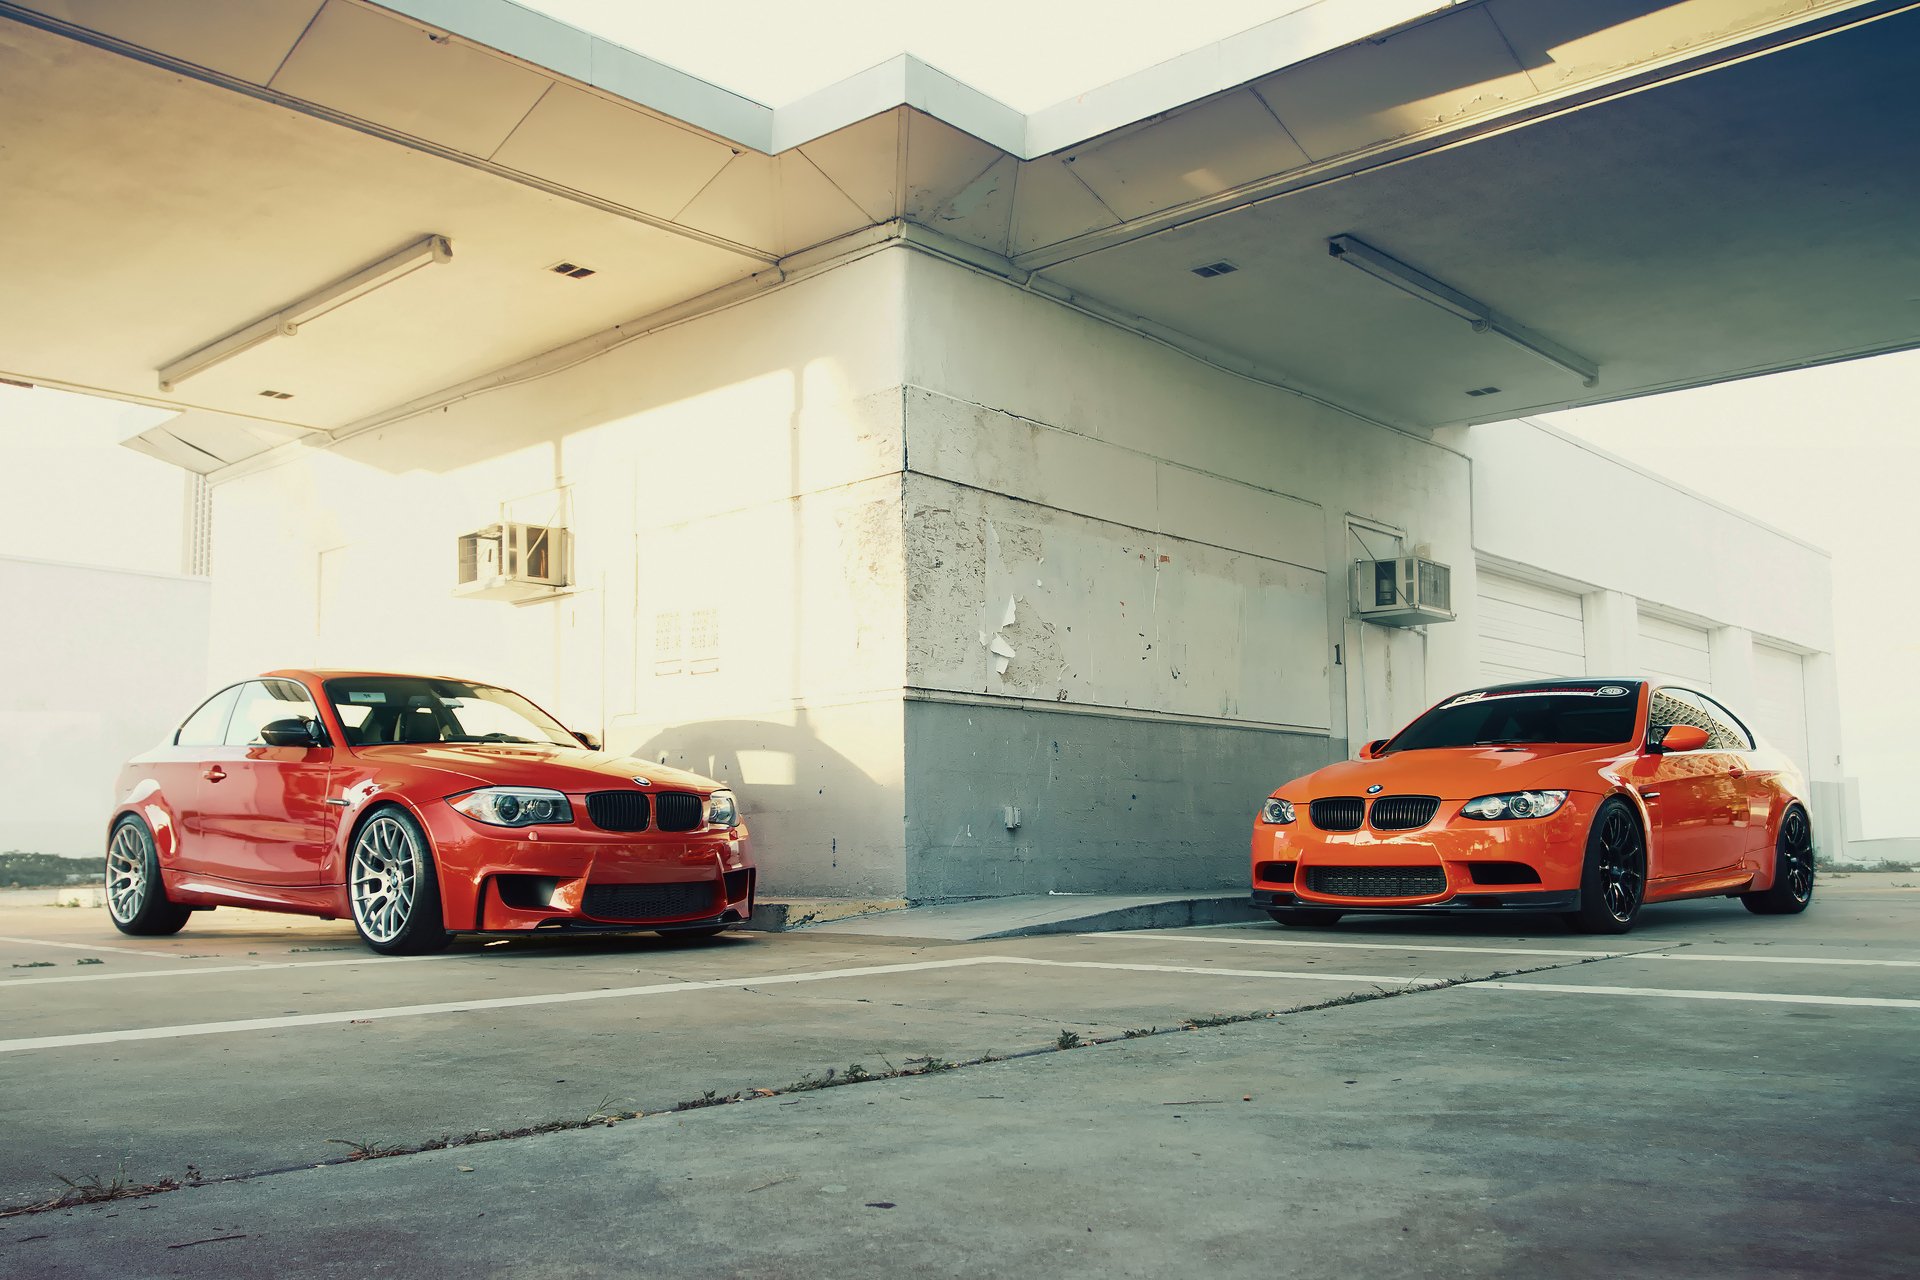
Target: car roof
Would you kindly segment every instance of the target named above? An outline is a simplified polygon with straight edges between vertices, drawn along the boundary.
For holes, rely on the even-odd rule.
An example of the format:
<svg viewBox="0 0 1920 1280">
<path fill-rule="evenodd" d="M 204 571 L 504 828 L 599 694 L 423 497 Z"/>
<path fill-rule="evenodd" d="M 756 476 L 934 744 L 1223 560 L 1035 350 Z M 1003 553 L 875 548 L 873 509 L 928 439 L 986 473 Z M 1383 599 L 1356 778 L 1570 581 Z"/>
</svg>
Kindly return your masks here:
<svg viewBox="0 0 1920 1280">
<path fill-rule="evenodd" d="M 1547 691 L 1558 688 L 1570 688 L 1587 689 L 1609 685 L 1618 685 L 1632 688 L 1649 682 L 1643 677 L 1611 677 L 1589 676 L 1576 678 L 1560 677 L 1512 682 L 1475 688 L 1470 692 L 1502 692 L 1532 690 Z"/>
<path fill-rule="evenodd" d="M 463 683 L 488 684 L 484 681 L 476 681 L 469 678 L 430 673 L 338 669 L 324 668 L 287 668 L 264 672 L 258 678 L 289 678 L 300 679 L 311 678 L 323 680 L 340 679 L 411 679 L 448 680 Z"/>
</svg>

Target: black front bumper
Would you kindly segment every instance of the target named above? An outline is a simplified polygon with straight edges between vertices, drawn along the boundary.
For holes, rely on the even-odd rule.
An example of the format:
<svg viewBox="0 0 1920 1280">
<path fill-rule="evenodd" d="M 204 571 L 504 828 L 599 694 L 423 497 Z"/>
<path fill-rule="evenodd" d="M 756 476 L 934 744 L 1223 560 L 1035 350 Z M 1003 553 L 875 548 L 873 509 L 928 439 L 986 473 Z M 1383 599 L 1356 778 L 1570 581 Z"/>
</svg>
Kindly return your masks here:
<svg viewBox="0 0 1920 1280">
<path fill-rule="evenodd" d="M 1255 909 L 1266 911 L 1290 909 L 1330 910 L 1346 913 L 1441 914 L 1464 912 L 1558 913 L 1579 910 L 1580 891 L 1484 892 L 1461 893 L 1440 902 L 1412 905 L 1377 904 L 1367 900 L 1350 900 L 1333 903 L 1300 900 L 1293 892 L 1253 889 L 1250 902 Z"/>
</svg>

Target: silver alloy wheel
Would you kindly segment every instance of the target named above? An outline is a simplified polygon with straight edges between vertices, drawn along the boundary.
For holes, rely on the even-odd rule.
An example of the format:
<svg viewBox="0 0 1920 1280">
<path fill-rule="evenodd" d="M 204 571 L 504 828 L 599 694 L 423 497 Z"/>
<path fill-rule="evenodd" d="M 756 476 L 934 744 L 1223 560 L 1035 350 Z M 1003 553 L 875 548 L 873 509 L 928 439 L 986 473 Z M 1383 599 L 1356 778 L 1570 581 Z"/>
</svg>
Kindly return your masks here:
<svg viewBox="0 0 1920 1280">
<path fill-rule="evenodd" d="M 124 923 L 132 921 L 145 904 L 149 889 L 148 862 L 146 844 L 138 827 L 130 820 L 118 827 L 111 837 L 106 863 L 106 885 L 109 910 L 115 920 Z"/>
<path fill-rule="evenodd" d="M 390 943 L 403 931 L 412 915 L 419 881 L 421 851 L 409 826 L 389 814 L 371 818 L 356 838 L 350 864 L 350 899 L 356 922 L 369 939 L 380 944 Z"/>
</svg>

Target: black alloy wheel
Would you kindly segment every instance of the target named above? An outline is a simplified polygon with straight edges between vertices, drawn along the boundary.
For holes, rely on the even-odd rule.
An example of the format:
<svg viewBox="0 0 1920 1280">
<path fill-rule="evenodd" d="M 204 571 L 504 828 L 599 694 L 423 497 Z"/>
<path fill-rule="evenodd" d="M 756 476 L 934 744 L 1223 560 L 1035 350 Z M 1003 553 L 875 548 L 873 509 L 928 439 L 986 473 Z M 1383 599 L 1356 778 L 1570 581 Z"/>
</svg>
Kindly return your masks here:
<svg viewBox="0 0 1920 1280">
<path fill-rule="evenodd" d="M 1580 909 L 1563 917 L 1572 929 L 1586 934 L 1625 933 L 1631 929 L 1644 899 L 1648 868 L 1646 835 L 1638 815 L 1626 801 L 1616 798 L 1604 802 L 1590 830 L 1582 875 Z"/>
<path fill-rule="evenodd" d="M 1772 886 L 1765 891 L 1740 895 L 1740 899 L 1749 911 L 1759 914 L 1799 914 L 1809 905 L 1813 894 L 1815 874 L 1815 858 L 1810 821 L 1806 811 L 1796 805 L 1782 817 L 1776 840 L 1776 864 Z"/>
</svg>

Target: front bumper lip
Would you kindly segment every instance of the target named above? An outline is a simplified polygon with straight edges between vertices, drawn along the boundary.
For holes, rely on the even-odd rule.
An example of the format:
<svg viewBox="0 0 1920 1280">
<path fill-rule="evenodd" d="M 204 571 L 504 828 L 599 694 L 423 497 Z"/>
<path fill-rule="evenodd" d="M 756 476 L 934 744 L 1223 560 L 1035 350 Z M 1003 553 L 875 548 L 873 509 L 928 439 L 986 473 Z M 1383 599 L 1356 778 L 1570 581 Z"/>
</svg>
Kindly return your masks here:
<svg viewBox="0 0 1920 1280">
<path fill-rule="evenodd" d="M 1463 819 L 1458 813 L 1460 801 L 1444 800 L 1433 821 L 1416 829 L 1383 831 L 1367 826 L 1351 832 L 1326 831 L 1305 823 L 1254 827 L 1252 846 L 1252 891 L 1289 893 L 1295 906 L 1358 912 L 1401 910 L 1571 910 L 1560 904 L 1569 896 L 1577 901 L 1591 822 L 1604 796 L 1574 790 L 1558 811 L 1545 818 L 1484 821 Z M 1402 897 L 1376 898 L 1326 893 L 1310 887 L 1314 868 L 1330 868 L 1440 868 L 1445 885 Z M 1262 873 L 1263 863 L 1294 863 L 1292 878 Z M 1508 874 L 1514 865 L 1530 872 L 1509 883 L 1506 874 L 1478 874 L 1479 869 L 1495 866 Z M 1504 906 L 1529 900 L 1541 905 Z"/>
<path fill-rule="evenodd" d="M 545 918 L 528 927 L 494 928 L 477 931 L 484 936 L 511 937 L 525 937 L 531 934 L 582 933 L 611 934 L 643 932 L 665 934 L 703 930 L 716 927 L 737 927 L 746 925 L 750 917 L 743 904 L 735 904 L 718 914 L 704 918 L 663 922 L 615 922 L 580 916 L 562 916 Z"/>
<path fill-rule="evenodd" d="M 1402 903 L 1391 900 L 1304 898 L 1289 891 L 1253 889 L 1250 903 L 1256 910 L 1271 910 L 1303 907 L 1347 913 L 1442 914 L 1462 912 L 1555 913 L 1579 910 L 1580 890 L 1536 890 L 1508 891 L 1498 886 L 1476 886 L 1472 891 L 1455 893 L 1448 898 L 1431 902 Z"/>
<path fill-rule="evenodd" d="M 474 822 L 446 805 L 433 805 L 424 814 L 440 873 L 445 918 L 475 932 L 520 933 L 561 927 L 612 931 L 707 927 L 732 910 L 743 919 L 750 913 L 752 889 L 737 898 L 724 884 L 730 874 L 754 875 L 751 837 L 746 825 L 681 833 L 609 833 L 574 827 L 498 828 Z M 646 921 L 604 920 L 587 913 L 583 898 L 588 884 L 684 884 L 709 881 L 715 887 L 711 906 L 700 902 L 697 915 Z M 534 904 L 512 905 L 502 897 L 497 883 L 504 877 L 541 877 L 555 882 L 551 895 Z"/>
</svg>

